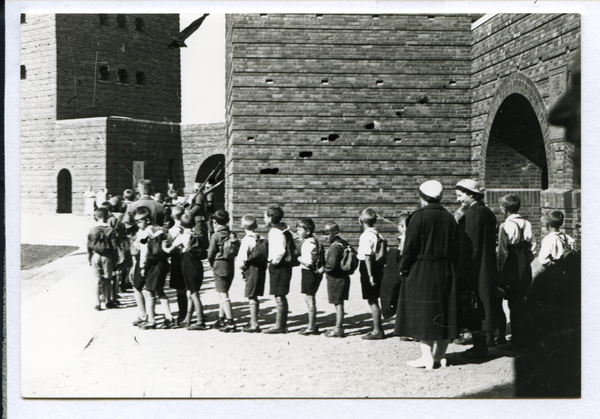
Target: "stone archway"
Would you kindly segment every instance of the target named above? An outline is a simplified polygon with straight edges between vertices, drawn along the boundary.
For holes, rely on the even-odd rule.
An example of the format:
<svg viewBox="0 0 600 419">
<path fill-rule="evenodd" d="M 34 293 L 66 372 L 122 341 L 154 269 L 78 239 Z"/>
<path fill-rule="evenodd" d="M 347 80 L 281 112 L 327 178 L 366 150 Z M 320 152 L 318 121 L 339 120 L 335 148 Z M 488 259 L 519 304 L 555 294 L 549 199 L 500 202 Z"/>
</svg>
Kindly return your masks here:
<svg viewBox="0 0 600 419">
<path fill-rule="evenodd" d="M 557 177 L 555 163 L 553 157 L 552 148 L 549 141 L 549 125 L 547 121 L 547 109 L 536 85 L 530 78 L 520 72 L 516 72 L 509 75 L 497 88 L 489 108 L 487 118 L 482 135 L 481 146 L 481 157 L 478 164 L 478 172 L 483 174 L 486 173 L 486 169 L 488 150 L 492 133 L 492 129 L 499 110 L 508 97 L 517 94 L 510 100 L 517 100 L 516 98 L 520 96 L 528 102 L 531 109 L 530 115 L 535 117 L 539 126 L 539 131 L 545 152 L 546 159 L 547 183 L 543 186 L 550 187 L 556 182 Z"/>
<path fill-rule="evenodd" d="M 57 180 L 57 213 L 72 213 L 72 178 L 70 173 L 68 169 L 63 169 L 58 173 Z"/>
<path fill-rule="evenodd" d="M 225 154 L 216 154 L 209 157 L 203 161 L 198 170 L 195 178 L 195 182 L 202 183 L 211 175 L 211 183 L 219 182 L 225 178 Z M 225 201 L 225 182 L 224 182 L 213 191 L 214 199 L 215 209 L 224 209 Z M 218 166 L 219 168 L 214 174 L 213 172 Z"/>
</svg>

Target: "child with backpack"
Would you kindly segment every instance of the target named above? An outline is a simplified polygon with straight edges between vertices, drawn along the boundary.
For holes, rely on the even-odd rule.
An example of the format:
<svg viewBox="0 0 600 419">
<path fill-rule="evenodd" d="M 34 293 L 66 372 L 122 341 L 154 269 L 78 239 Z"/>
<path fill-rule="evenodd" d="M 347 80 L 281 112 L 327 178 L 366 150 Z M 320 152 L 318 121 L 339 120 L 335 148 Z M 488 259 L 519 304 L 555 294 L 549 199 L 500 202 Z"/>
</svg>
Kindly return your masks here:
<svg viewBox="0 0 600 419">
<path fill-rule="evenodd" d="M 276 321 L 274 326 L 263 331 L 263 333 L 272 334 L 276 334 L 287 333 L 287 320 L 289 307 L 288 306 L 287 295 L 289 292 L 293 266 L 297 266 L 297 262 L 296 251 L 293 237 L 286 224 L 282 222 L 284 215 L 284 211 L 278 206 L 275 205 L 268 208 L 264 214 L 264 219 L 266 226 L 270 228 L 268 235 L 269 248 L 268 255 L 268 266 L 270 281 L 270 294 L 275 296 L 277 308 Z"/>
<path fill-rule="evenodd" d="M 322 269 L 326 276 L 329 302 L 335 306 L 336 312 L 336 321 L 335 328 L 330 330 L 325 333 L 326 337 L 344 338 L 346 335 L 343 328 L 344 312 L 344 301 L 348 300 L 350 285 L 350 275 L 354 273 L 358 265 L 358 261 L 355 250 L 343 239 L 339 235 L 339 227 L 337 223 L 330 221 L 324 225 L 323 234 L 326 238 L 329 245 L 326 255 L 325 265 Z"/>
<path fill-rule="evenodd" d="M 382 328 L 382 316 L 379 304 L 380 290 L 380 285 L 383 278 L 384 267 L 387 260 L 387 242 L 374 227 L 378 217 L 376 213 L 371 209 L 367 208 L 360 213 L 359 222 L 364 230 L 359 239 L 358 258 L 360 261 L 360 272 L 362 293 L 363 299 L 367 300 L 370 308 L 373 320 L 373 331 L 362 337 L 362 339 L 369 340 L 378 340 L 386 338 Z"/>
<path fill-rule="evenodd" d="M 512 332 L 512 340 L 505 343 L 506 323 L 501 306 L 495 309 L 499 332 L 497 349 L 504 350 L 514 350 L 522 335 L 521 324 L 526 296 L 531 284 L 532 276 L 530 263 L 533 259 L 533 252 L 535 248 L 535 240 L 530 223 L 522 218 L 518 213 L 521 203 L 519 197 L 514 194 L 509 194 L 502 197 L 500 201 L 501 211 L 506 217 L 505 222 L 499 226 L 497 261 L 497 266 L 500 277 L 498 286 L 504 290 L 510 313 L 510 320 Z"/>
<path fill-rule="evenodd" d="M 88 262 L 93 268 L 97 283 L 95 287 L 97 305 L 95 307 L 96 311 L 101 311 L 101 291 L 106 297 L 105 308 L 116 308 L 116 306 L 109 298 L 111 294 L 111 278 L 113 275 L 113 268 L 118 257 L 117 252 L 117 241 L 116 234 L 107 223 L 108 217 L 108 211 L 102 207 L 94 210 L 94 218 L 96 225 L 90 229 L 87 240 Z"/>
<path fill-rule="evenodd" d="M 552 265 L 565 258 L 565 253 L 574 250 L 574 246 L 575 240 L 564 233 L 561 229 L 561 227 L 564 221 L 564 215 L 561 211 L 556 210 L 550 211 L 544 216 L 545 228 L 550 233 L 543 238 L 538 256 L 538 262 L 543 266 L 547 267 Z"/>
<path fill-rule="evenodd" d="M 177 261 L 180 265 L 179 269 L 183 277 L 185 290 L 192 303 L 190 308 L 195 309 L 197 316 L 197 320 L 195 324 L 191 324 L 192 314 L 190 310 L 181 324 L 187 326 L 187 330 L 207 330 L 208 328 L 204 322 L 203 307 L 199 293 L 204 277 L 204 269 L 202 260 L 208 256 L 203 242 L 193 231 L 195 224 L 194 218 L 188 214 L 179 214 L 179 211 L 174 211 L 174 220 L 184 229 L 172 241 L 170 245 L 168 240 L 163 241 L 162 246 L 164 251 L 173 255 L 175 251 L 179 251 L 180 255 L 176 260 L 172 259 L 172 275 L 176 270 L 175 264 Z"/>
<path fill-rule="evenodd" d="M 212 327 L 226 333 L 238 331 L 233 316 L 231 303 L 228 293 L 234 277 L 234 260 L 239 251 L 240 243 L 235 234 L 229 230 L 228 224 L 230 219 L 227 211 L 221 210 L 217 210 L 213 216 L 213 222 L 215 231 L 210 238 L 210 244 L 208 250 L 208 260 L 214 273 L 215 288 L 220 298 L 219 318 Z"/>
<path fill-rule="evenodd" d="M 257 297 L 264 296 L 264 291 L 267 265 L 268 249 L 268 242 L 256 233 L 258 226 L 255 216 L 249 215 L 242 216 L 241 224 L 245 231 L 245 236 L 241 241 L 240 248 L 236 262 L 236 266 L 241 272 L 242 277 L 246 283 L 245 290 L 245 296 L 249 301 L 250 319 L 249 324 L 242 328 L 242 331 L 248 333 L 260 333 L 260 328 L 258 322 L 259 301 Z"/>
<path fill-rule="evenodd" d="M 139 327 L 144 330 L 157 329 L 157 324 L 155 318 L 155 313 L 156 297 L 158 297 L 160 303 L 164 310 L 164 321 L 161 328 L 165 329 L 169 329 L 174 325 L 168 299 L 164 291 L 166 281 L 166 277 L 169 271 L 168 255 L 162 250 L 162 242 L 167 236 L 166 231 L 161 227 L 153 225 L 151 221 L 151 211 L 146 207 L 137 207 L 134 219 L 139 229 L 136 238 L 139 244 L 140 250 L 140 274 L 144 289 L 144 298 L 146 306 L 147 321 L 139 324 Z"/>
<path fill-rule="evenodd" d="M 300 334 L 305 336 L 312 335 L 318 335 L 319 331 L 316 322 L 316 313 L 317 313 L 315 296 L 322 279 L 322 267 L 324 264 L 324 250 L 313 234 L 315 229 L 315 224 L 313 220 L 309 218 L 301 218 L 297 224 L 297 234 L 302 240 L 300 255 L 298 259 L 301 267 L 301 293 L 305 294 L 305 298 L 308 309 L 308 322 L 307 327 L 301 330 Z"/>
</svg>

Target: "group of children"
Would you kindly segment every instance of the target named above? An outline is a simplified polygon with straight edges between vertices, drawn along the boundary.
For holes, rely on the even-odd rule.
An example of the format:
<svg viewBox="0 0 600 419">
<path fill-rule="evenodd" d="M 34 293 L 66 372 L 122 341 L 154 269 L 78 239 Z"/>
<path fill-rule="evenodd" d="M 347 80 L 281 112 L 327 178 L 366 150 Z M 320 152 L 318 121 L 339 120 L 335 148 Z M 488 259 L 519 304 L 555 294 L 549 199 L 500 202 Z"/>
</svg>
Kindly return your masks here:
<svg viewBox="0 0 600 419">
<path fill-rule="evenodd" d="M 174 206 L 171 211 L 173 225 L 168 229 L 153 224 L 151 211 L 143 206 L 136 209 L 134 215 L 135 226 L 127 226 L 121 221 L 126 209 L 118 198 L 95 209 L 94 216 L 97 223 L 88 233 L 88 254 L 98 282 L 96 310 L 100 310 L 104 295 L 106 308 L 118 307 L 118 286 L 124 289 L 131 281 L 140 315 L 132 324 L 146 330 L 158 328 L 155 310 L 158 299 L 165 318 L 160 328 L 185 327 L 189 330 L 206 330 L 212 327 L 226 333 L 238 331 L 233 315 L 229 292 L 237 270 L 245 282 L 245 295 L 249 304 L 250 318 L 242 332 L 274 334 L 287 333 L 288 299 L 293 267 L 300 266 L 301 291 L 307 301 L 308 323 L 299 333 L 306 336 L 319 334 L 315 296 L 325 275 L 329 302 L 336 307 L 336 326 L 324 334 L 328 337 L 344 338 L 344 301 L 348 300 L 351 276 L 358 264 L 362 296 L 368 302 L 373 322 L 373 330 L 361 338 L 368 340 L 384 339 L 380 304 L 381 288 L 387 256 L 387 242 L 376 229 L 377 214 L 369 207 L 360 213 L 359 221 L 363 229 L 357 250 L 341 237 L 339 225 L 333 221 L 325 223 L 319 238 L 315 237 L 316 227 L 313 219 L 303 218 L 297 221 L 295 239 L 284 219 L 284 210 L 278 206 L 272 206 L 264 211 L 264 223 L 269 229 L 267 238 L 259 236 L 257 219 L 251 215 L 244 215 L 240 222 L 245 234 L 241 242 L 229 228 L 230 218 L 225 210 L 217 210 L 213 216 L 214 231 L 208 244 L 194 232 L 195 219 L 181 206 Z M 497 258 L 500 294 L 508 300 L 513 337 L 518 336 L 527 290 L 532 280 L 530 266 L 536 246 L 531 224 L 518 215 L 520 200 L 515 194 L 508 194 L 501 199 L 500 206 L 507 220 L 499 227 Z M 549 233 L 543 240 L 537 258 L 538 266 L 554 265 L 573 245 L 574 240 L 560 230 L 564 217 L 560 211 L 550 211 L 545 216 L 544 224 Z M 207 325 L 200 294 L 204 276 L 203 259 L 208 260 L 213 272 L 215 287 L 220 299 L 219 317 L 211 327 Z M 269 278 L 269 293 L 274 296 L 277 308 L 275 325 L 262 331 L 259 322 L 259 298 L 265 294 L 267 273 Z M 506 344 L 506 323 L 500 297 L 494 310 L 498 321 L 498 344 Z M 174 320 L 164 288 L 170 271 L 170 287 L 177 290 L 178 317 Z M 405 213 L 398 217 L 399 242 L 398 255 L 402 250 L 404 230 L 409 216 Z"/>
</svg>

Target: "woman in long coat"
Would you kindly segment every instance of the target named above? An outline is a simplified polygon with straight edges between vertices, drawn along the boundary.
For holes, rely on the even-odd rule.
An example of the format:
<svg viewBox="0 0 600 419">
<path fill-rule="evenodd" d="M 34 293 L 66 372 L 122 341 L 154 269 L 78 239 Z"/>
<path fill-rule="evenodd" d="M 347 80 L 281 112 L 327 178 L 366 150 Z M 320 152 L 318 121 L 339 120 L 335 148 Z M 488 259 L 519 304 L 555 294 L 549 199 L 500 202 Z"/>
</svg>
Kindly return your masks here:
<svg viewBox="0 0 600 419">
<path fill-rule="evenodd" d="M 400 291 L 394 334 L 420 340 L 422 356 L 416 360 L 407 362 L 409 366 L 431 369 L 435 366 L 445 365 L 445 354 L 449 341 L 458 337 L 456 291 L 456 282 L 454 272 L 454 265 L 456 258 L 456 234 L 457 226 L 454 217 L 439 203 L 442 195 L 442 185 L 437 181 L 427 181 L 419 187 L 421 208 L 413 213 L 408 220 L 404 247 L 399 269 L 403 279 Z"/>
</svg>

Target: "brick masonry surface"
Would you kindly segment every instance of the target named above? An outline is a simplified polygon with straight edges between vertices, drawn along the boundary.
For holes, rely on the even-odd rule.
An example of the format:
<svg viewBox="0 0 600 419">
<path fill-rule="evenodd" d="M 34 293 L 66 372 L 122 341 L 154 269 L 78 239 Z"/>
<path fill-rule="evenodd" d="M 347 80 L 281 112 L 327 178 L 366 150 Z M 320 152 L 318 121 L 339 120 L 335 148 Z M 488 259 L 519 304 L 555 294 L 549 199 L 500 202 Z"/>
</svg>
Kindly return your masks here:
<svg viewBox="0 0 600 419">
<path fill-rule="evenodd" d="M 164 192 L 168 180 L 188 195 L 208 159 L 226 155 L 226 205 L 237 228 L 241 216 L 250 213 L 260 216 L 268 204 L 281 203 L 292 226 L 300 216 L 314 217 L 318 227 L 331 218 L 339 222 L 346 237 L 356 244 L 360 231 L 357 218 L 361 209 L 371 207 L 388 220 L 417 207 L 416 186 L 428 179 L 438 179 L 447 187 L 443 202 L 451 212 L 456 208 L 453 186 L 460 178 L 475 177 L 488 189 L 486 200 L 499 216 L 498 199 L 508 191 L 521 195 L 524 214 L 539 232 L 539 217 L 550 208 L 565 211 L 567 232 L 576 236 L 574 225 L 580 221 L 580 195 L 572 164 L 573 146 L 565 142 L 564 130 L 546 123 L 547 112 L 569 85 L 571 63 L 581 44 L 581 17 L 574 14 L 499 14 L 478 22 L 481 14 L 447 15 L 291 15 L 268 14 L 228 15 L 226 19 L 226 123 L 181 126 L 180 51 L 166 48 L 179 29 L 178 15 L 29 15 L 21 27 L 22 107 L 22 207 L 24 211 L 57 211 L 57 173 L 66 168 L 72 177 L 73 213 L 82 210 L 81 194 L 88 184 L 120 192 L 132 182 L 133 161 L 144 161 L 145 174 Z M 392 242 L 396 226 L 382 221 L 378 226 Z"/>
<path fill-rule="evenodd" d="M 552 93 L 548 83 L 553 74 L 563 78 L 556 82 L 559 90 L 566 88 L 567 68 L 580 44 L 580 15 L 496 15 L 482 24 L 472 24 L 482 15 L 265 15 L 227 15 L 227 115 L 228 207 L 237 221 L 245 212 L 260 215 L 267 204 L 278 203 L 284 208 L 288 222 L 293 225 L 299 216 L 315 217 L 318 227 L 331 218 L 339 222 L 346 236 L 356 243 L 360 230 L 356 217 L 361 209 L 371 207 L 388 219 L 417 206 L 416 186 L 427 179 L 439 179 L 448 189 L 443 202 L 451 210 L 455 210 L 453 185 L 462 178 L 473 177 L 492 190 L 486 196 L 499 219 L 498 200 L 504 193 L 515 192 L 521 196 L 524 214 L 539 232 L 541 213 L 547 209 L 539 195 L 542 189 L 574 189 L 569 153 L 562 129 L 550 126 L 545 122 L 548 109 L 560 94 Z M 394 225 L 383 222 L 379 225 L 389 239 L 395 235 Z M 567 230 L 572 231 L 573 209 L 560 207 L 568 213 Z M 507 102 L 506 98 L 516 93 L 526 101 Z"/>
</svg>

